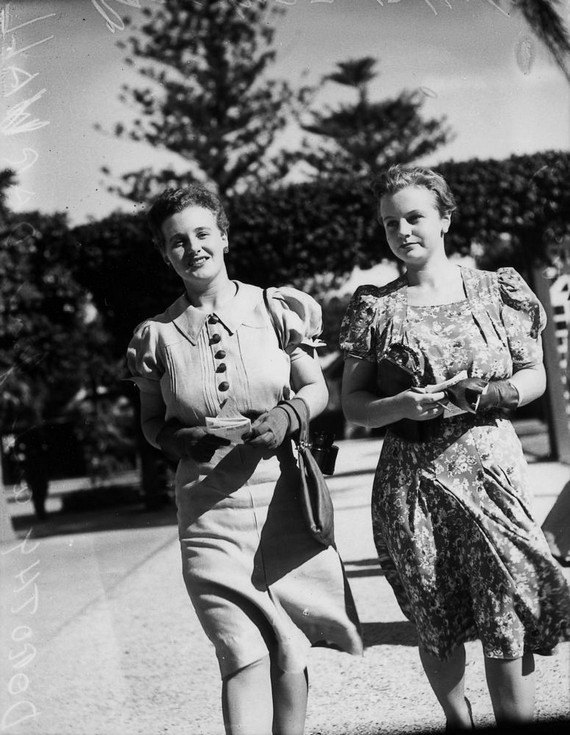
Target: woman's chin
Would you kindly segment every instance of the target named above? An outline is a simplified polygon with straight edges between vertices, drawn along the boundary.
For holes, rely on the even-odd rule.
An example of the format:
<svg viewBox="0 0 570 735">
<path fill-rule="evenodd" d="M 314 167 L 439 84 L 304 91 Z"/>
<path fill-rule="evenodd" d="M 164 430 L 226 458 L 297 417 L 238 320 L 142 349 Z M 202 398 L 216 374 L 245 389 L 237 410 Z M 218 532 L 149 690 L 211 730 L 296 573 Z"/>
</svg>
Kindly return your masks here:
<svg viewBox="0 0 570 735">
<path fill-rule="evenodd" d="M 421 267 L 427 263 L 427 259 L 424 253 L 409 253 L 404 257 L 402 258 L 402 262 L 409 267 Z"/>
</svg>

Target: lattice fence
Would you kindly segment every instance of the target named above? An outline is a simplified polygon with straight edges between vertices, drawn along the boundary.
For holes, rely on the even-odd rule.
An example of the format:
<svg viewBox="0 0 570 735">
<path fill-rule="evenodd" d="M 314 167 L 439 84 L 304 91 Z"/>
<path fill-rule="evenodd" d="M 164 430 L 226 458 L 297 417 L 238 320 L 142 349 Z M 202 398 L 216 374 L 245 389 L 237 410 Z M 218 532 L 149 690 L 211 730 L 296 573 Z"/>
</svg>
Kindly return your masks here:
<svg viewBox="0 0 570 735">
<path fill-rule="evenodd" d="M 570 394 L 568 387 L 566 378 L 568 366 L 567 364 L 569 351 L 568 338 L 570 323 L 570 273 L 561 273 L 553 282 L 550 287 L 551 301 L 554 314 L 557 350 L 560 356 L 561 377 L 564 387 L 564 394 L 566 402 L 566 411 L 570 419 Z"/>
</svg>

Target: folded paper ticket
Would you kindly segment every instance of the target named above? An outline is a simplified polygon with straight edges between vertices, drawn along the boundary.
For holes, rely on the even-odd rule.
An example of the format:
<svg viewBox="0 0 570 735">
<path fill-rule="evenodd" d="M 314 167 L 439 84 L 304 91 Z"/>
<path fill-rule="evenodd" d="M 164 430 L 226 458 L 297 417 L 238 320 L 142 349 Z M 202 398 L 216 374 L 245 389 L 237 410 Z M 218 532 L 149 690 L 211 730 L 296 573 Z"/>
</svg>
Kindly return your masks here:
<svg viewBox="0 0 570 735">
<path fill-rule="evenodd" d="M 251 430 L 251 423 L 250 419 L 242 416 L 235 416 L 229 417 L 219 416 L 217 417 L 206 417 L 206 428 L 209 433 L 222 438 L 228 439 L 231 443 L 236 444 L 243 443 L 242 436 Z"/>
</svg>

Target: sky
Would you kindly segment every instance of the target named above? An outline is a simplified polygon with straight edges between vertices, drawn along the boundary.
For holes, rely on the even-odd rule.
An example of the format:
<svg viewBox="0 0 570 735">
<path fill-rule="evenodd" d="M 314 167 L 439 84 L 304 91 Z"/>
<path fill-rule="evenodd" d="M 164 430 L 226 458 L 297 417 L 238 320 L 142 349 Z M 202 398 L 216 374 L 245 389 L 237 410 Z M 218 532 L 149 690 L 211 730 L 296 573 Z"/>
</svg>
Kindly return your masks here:
<svg viewBox="0 0 570 735">
<path fill-rule="evenodd" d="M 278 58 L 270 73 L 294 85 L 317 82 L 341 61 L 364 56 L 376 57 L 379 74 L 370 87 L 372 101 L 396 96 L 403 90 L 419 90 L 424 96 L 424 117 L 446 117 L 455 134 L 455 140 L 420 162 L 430 165 L 449 160 L 500 158 L 546 150 L 568 150 L 570 145 L 570 85 L 526 25 L 511 0 L 377 0 L 266 0 L 285 10 L 276 27 L 275 46 Z M 146 166 L 157 167 L 176 160 L 144 145 L 121 141 L 94 128 L 97 123 L 106 131 L 133 115 L 118 99 L 122 83 L 137 81 L 118 45 L 130 32 L 122 27 L 124 19 L 142 20 L 141 8 L 159 6 L 159 0 L 14 0 L 3 4 L 0 32 L 2 72 L 0 94 L 0 168 L 16 168 L 19 184 L 11 190 L 9 203 L 15 210 L 65 211 L 72 225 L 108 215 L 113 210 L 133 211 L 133 204 L 108 193 L 101 167 L 106 166 L 116 175 Z M 319 105 L 349 101 L 354 93 L 330 82 L 316 100 Z M 300 136 L 290 128 L 281 141 L 294 148 Z M 562 0 L 560 7 L 567 22 L 570 18 L 570 0 Z M 237 5 L 265 0 L 227 0 Z"/>
</svg>

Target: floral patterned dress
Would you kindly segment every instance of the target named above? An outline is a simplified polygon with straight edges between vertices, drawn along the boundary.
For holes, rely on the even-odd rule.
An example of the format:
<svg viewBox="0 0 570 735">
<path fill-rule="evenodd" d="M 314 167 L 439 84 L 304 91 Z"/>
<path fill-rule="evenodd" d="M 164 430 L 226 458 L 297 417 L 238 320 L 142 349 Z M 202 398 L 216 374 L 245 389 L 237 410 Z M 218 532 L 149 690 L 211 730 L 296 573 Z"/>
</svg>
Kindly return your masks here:
<svg viewBox="0 0 570 735">
<path fill-rule="evenodd" d="M 433 420 L 426 439 L 415 442 L 388 429 L 374 480 L 372 502 L 373 533 L 382 568 L 405 615 L 416 624 L 421 647 L 444 661 L 460 643 L 480 637 L 486 657 L 505 659 L 517 658 L 527 651 L 549 655 L 559 641 L 570 639 L 570 591 L 532 514 L 523 451 L 511 423 L 498 412 L 482 416 L 467 414 Z M 349 306 L 341 329 L 341 346 L 347 355 L 376 363 L 394 343 L 403 344 L 422 355 L 423 374 L 417 377 L 421 385 L 443 381 L 462 371 L 487 379 L 507 378 L 520 369 L 542 362 L 540 334 L 545 322 L 543 308 L 518 273 L 509 267 L 494 273 L 461 268 L 467 299 L 458 302 L 433 306 L 408 306 L 405 275 L 384 287 L 364 286 L 357 290 Z"/>
</svg>

